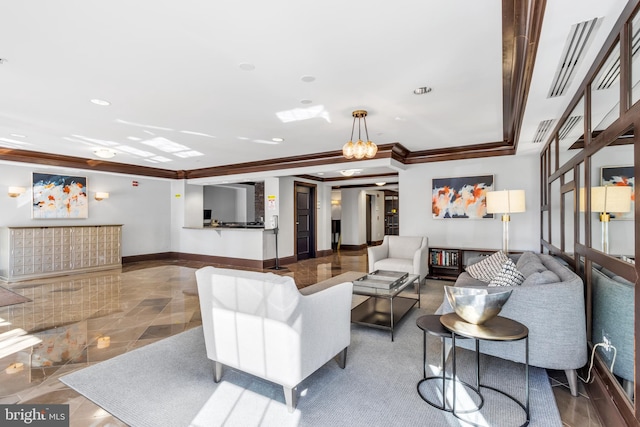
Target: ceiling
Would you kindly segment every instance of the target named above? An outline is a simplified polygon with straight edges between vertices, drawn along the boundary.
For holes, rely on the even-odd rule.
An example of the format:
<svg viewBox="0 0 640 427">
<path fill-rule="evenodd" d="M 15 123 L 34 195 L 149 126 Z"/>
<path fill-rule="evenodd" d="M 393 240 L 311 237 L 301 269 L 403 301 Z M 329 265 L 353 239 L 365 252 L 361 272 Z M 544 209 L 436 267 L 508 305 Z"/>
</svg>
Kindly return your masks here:
<svg viewBox="0 0 640 427">
<path fill-rule="evenodd" d="M 410 152 L 449 150 L 504 141 L 503 104 L 503 43 L 501 2 L 469 0 L 452 2 L 419 0 L 398 2 L 364 0 L 315 2 L 295 0 L 216 2 L 200 0 L 186 2 L 141 0 L 137 1 L 38 0 L 9 2 L 3 5 L 0 41 L 0 159 L 27 161 L 31 152 L 87 159 L 89 164 L 119 163 L 178 172 L 222 167 L 226 175 L 233 175 L 233 165 L 335 152 L 351 137 L 352 110 L 366 109 L 369 138 L 379 145 L 398 144 Z M 545 143 L 532 143 L 541 121 L 560 117 L 627 1 L 619 0 L 548 0 L 546 7 L 526 105 L 516 145 L 518 155 L 537 153 Z M 548 93 L 572 24 L 601 17 L 565 95 L 549 98 Z M 270 170 L 268 174 L 324 173 L 320 179 L 336 176 L 339 170 L 361 168 L 363 175 L 385 174 L 405 167 L 389 156 L 364 162 L 324 161 L 280 171 Z M 99 147 L 113 150 L 115 157 L 105 161 L 93 154 Z M 412 92 L 419 87 L 431 87 L 431 92 L 418 96 Z M 92 100 L 108 101 L 110 105 L 96 105 Z M 200 182 L 212 181 L 201 175 Z"/>
</svg>

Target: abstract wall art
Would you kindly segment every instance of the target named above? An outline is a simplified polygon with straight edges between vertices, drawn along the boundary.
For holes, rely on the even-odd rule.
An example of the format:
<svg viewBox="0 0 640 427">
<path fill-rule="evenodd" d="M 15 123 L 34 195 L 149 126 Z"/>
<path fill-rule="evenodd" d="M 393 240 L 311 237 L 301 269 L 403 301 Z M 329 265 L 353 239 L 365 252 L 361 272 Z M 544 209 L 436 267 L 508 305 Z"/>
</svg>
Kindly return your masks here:
<svg viewBox="0 0 640 427">
<path fill-rule="evenodd" d="M 493 214 L 488 214 L 486 207 L 486 192 L 493 190 L 494 176 L 492 175 L 448 178 L 437 178 L 432 179 L 432 214 L 433 218 L 467 218 L 472 219 L 493 218 Z"/>
<path fill-rule="evenodd" d="M 32 180 L 33 207 L 32 212 L 32 218 L 36 219 L 79 218 L 88 218 L 87 178 L 83 177 L 38 173 L 33 173 Z"/>
<path fill-rule="evenodd" d="M 631 208 L 629 212 L 618 213 L 612 212 L 610 218 L 612 220 L 634 220 L 635 204 L 634 189 L 634 166 L 610 166 L 601 168 L 601 185 L 606 186 L 628 186 L 632 187 L 631 194 Z"/>
</svg>

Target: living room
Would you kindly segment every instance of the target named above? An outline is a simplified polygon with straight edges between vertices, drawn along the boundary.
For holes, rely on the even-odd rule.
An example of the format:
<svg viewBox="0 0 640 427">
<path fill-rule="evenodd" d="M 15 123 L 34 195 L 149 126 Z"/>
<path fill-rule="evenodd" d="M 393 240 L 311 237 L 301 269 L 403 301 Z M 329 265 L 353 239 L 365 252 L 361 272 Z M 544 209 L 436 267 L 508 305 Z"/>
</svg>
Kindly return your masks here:
<svg viewBox="0 0 640 427">
<path fill-rule="evenodd" d="M 0 187 L 19 189 L 0 205 L 0 225 L 3 229 L 90 226 L 121 226 L 120 253 L 124 267 L 140 262 L 175 260 L 268 271 L 280 261 L 285 266 L 298 266 L 297 184 L 313 188 L 313 255 L 321 260 L 334 254 L 332 226 L 332 192 L 340 189 L 342 210 L 340 245 L 361 255 L 368 241 L 364 225 L 366 194 L 381 195 L 384 188 L 374 183 L 391 178 L 397 182 L 399 230 L 401 236 L 428 236 L 430 247 L 471 248 L 496 252 L 503 244 L 503 223 L 496 214 L 493 218 L 435 218 L 432 202 L 435 180 L 465 177 L 490 176 L 493 190 L 524 189 L 526 208 L 510 217 L 509 248 L 516 252 L 556 252 L 561 260 L 578 268 L 586 260 L 572 257 L 574 242 L 579 253 L 583 239 L 569 230 L 574 224 L 565 214 L 570 198 L 556 209 L 563 214 L 563 228 L 553 229 L 552 238 L 562 234 L 562 240 L 546 242 L 549 219 L 557 207 L 547 205 L 546 179 L 561 172 L 546 169 L 546 163 L 569 161 L 573 151 L 555 152 L 536 139 L 539 120 L 563 115 L 570 93 L 560 102 L 546 99 L 546 88 L 539 87 L 532 71 L 534 54 L 510 58 L 524 67 L 511 69 L 512 77 L 521 72 L 529 89 L 515 89 L 504 82 L 506 63 L 500 64 L 500 36 L 504 54 L 506 35 L 495 30 L 486 35 L 495 42 L 484 66 L 504 79 L 484 78 L 477 63 L 469 69 L 493 96 L 472 95 L 467 76 L 455 76 L 461 87 L 450 94 L 454 108 L 438 92 L 448 93 L 443 75 L 430 90 L 408 92 L 412 98 L 403 99 L 402 113 L 389 111 L 363 96 L 311 111 L 315 116 L 290 122 L 280 116 L 277 130 L 290 131 L 284 142 L 270 139 L 275 133 L 243 132 L 263 122 L 248 113 L 218 106 L 207 113 L 236 124 L 234 131 L 217 137 L 218 128 L 193 123 L 187 112 L 171 124 L 165 111 L 154 118 L 120 108 L 136 104 L 111 86 L 89 96 L 110 99 L 112 106 L 94 102 L 89 113 L 74 109 L 74 119 L 57 118 L 52 112 L 30 116 L 26 112 L 36 101 L 20 94 L 7 95 L 6 118 L 0 141 Z M 264 214 L 249 221 L 263 222 L 263 228 L 245 229 L 203 226 L 204 187 L 256 181 L 264 182 Z M 35 175 L 80 177 L 84 182 L 85 215 L 68 218 L 38 217 L 35 195 Z M 637 2 L 617 2 L 605 11 L 591 4 L 596 14 L 608 18 L 594 23 L 595 36 L 572 87 L 578 86 L 604 44 L 619 15 L 630 16 Z M 29 75 L 16 46 L 6 54 L 0 51 L 0 69 L 16 87 L 48 81 L 44 78 L 17 80 Z M 247 62 L 249 58 L 233 58 L 239 69 L 230 87 L 257 87 L 269 80 L 260 67 Z M 569 27 L 565 21 L 555 40 L 540 38 L 536 73 L 543 67 L 551 78 L 557 61 L 546 60 L 549 51 L 560 52 Z M 635 232 L 633 222 L 619 222 L 607 229 L 613 252 L 634 255 L 636 246 L 626 238 Z M 355 160 L 343 157 L 340 149 L 351 131 L 351 139 L 375 140 L 379 151 L 369 159 Z M 590 185 L 594 185 L 601 168 L 632 163 L 629 150 L 591 163 Z M 625 414 L 636 414 L 632 392 L 614 384 L 616 399 L 622 399 Z M 319 99 L 323 90 L 311 89 L 323 79 L 305 74 L 299 83 L 306 95 Z M 170 137 L 194 148 L 172 163 L 164 163 L 175 147 Z M 83 121 L 115 124 L 122 129 L 110 134 L 78 125 Z M 537 5 L 527 12 L 532 20 L 530 30 L 541 24 L 545 6 Z M 548 4 L 545 25 L 558 25 L 559 5 Z M 574 183 L 568 177 L 554 183 L 564 195 Z M 593 219 L 591 237 L 597 249 L 600 223 Z M 606 265 L 606 260 L 598 254 L 587 258 L 587 265 Z M 446 122 L 439 114 L 448 104 L 454 112 Z M 356 120 L 358 108 L 368 108 L 367 121 Z M 144 74 L 131 73 L 130 78 L 143 88 Z M 341 170 L 359 169 L 357 176 L 339 177 Z M 5 269 L 9 255 L 4 243 L 1 267 Z M 127 22 L 127 34 L 136 34 L 136 24 Z M 553 114 L 542 111 L 546 102 L 553 103 Z M 311 267 L 326 274 L 328 267 L 318 263 Z M 111 159 L 98 158 L 100 149 L 108 151 Z M 198 20 L 197 31 L 205 32 L 206 23 Z M 88 97 L 89 89 L 68 98 Z M 54 122 L 65 123 L 65 130 L 55 130 Z M 40 13 L 36 25 L 43 25 L 46 13 Z M 242 92 L 245 101 L 261 97 Z M 153 159 L 141 150 L 157 151 Z M 437 124 L 423 126 L 429 116 Z M 500 16 L 498 4 L 489 13 Z M 506 0 L 502 8 L 516 7 Z M 268 111 L 283 111 L 271 104 Z M 379 232 L 371 240 L 383 240 Z M 135 64 L 143 70 L 144 59 Z M 449 70 L 465 68 L 461 63 Z M 180 19 L 181 27 L 190 19 Z M 443 129 L 456 130 L 445 135 Z M 138 151 L 129 149 L 138 143 Z"/>
</svg>

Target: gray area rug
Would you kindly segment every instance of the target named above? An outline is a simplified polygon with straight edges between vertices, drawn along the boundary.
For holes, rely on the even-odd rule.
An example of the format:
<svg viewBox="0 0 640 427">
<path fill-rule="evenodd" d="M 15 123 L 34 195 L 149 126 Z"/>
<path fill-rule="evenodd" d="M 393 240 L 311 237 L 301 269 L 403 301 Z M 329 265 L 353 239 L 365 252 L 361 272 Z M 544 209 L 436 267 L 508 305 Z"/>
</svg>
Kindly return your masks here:
<svg viewBox="0 0 640 427">
<path fill-rule="evenodd" d="M 85 396 L 130 426 L 278 426 L 394 426 L 398 425 L 461 426 L 472 425 L 435 408 L 423 401 L 417 393 L 417 385 L 422 376 L 422 333 L 415 324 L 415 319 L 425 312 L 415 309 L 397 326 L 395 342 L 391 342 L 389 332 L 352 324 L 352 340 L 349 348 L 346 369 L 340 369 L 335 361 L 329 362 L 300 385 L 298 405 L 295 413 L 287 413 L 282 387 L 226 367 L 220 384 L 213 383 L 212 362 L 206 358 L 202 328 L 196 328 L 64 376 L 61 381 Z M 460 416 L 479 426 L 519 426 L 525 421 L 524 410 L 499 393 L 483 389 L 485 404 L 480 411 Z M 550 427 L 562 425 L 546 371 L 538 368 L 530 368 L 531 426 Z M 524 365 L 482 355 L 481 361 L 481 382 L 498 387 L 524 401 Z M 458 353 L 458 372 L 461 379 L 474 384 L 475 360 L 472 352 L 461 349 Z M 428 375 L 439 375 L 440 343 L 437 338 L 428 336 Z M 477 400 L 474 393 L 459 387 L 457 391 L 457 409 L 466 410 Z M 440 399 L 439 381 L 430 381 L 420 386 L 423 393 L 434 399 Z"/>
</svg>

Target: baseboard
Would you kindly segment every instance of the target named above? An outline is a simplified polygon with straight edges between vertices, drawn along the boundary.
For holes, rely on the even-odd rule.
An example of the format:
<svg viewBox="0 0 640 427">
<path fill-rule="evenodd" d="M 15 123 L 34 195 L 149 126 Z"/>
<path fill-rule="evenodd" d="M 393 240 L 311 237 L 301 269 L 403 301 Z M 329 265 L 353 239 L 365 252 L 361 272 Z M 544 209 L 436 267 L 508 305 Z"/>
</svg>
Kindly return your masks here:
<svg viewBox="0 0 640 427">
<path fill-rule="evenodd" d="M 367 246 L 366 244 L 354 245 L 349 245 L 341 244 L 340 247 L 341 250 L 361 250 L 367 248 Z"/>
</svg>

